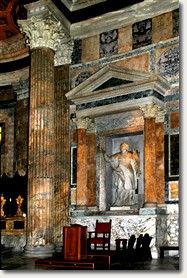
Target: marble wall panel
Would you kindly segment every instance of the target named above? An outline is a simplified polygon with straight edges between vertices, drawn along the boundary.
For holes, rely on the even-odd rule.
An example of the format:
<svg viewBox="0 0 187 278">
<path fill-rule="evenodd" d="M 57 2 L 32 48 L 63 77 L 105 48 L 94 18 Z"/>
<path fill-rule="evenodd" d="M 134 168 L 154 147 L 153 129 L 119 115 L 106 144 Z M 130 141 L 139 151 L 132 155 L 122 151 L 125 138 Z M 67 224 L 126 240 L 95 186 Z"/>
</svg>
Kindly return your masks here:
<svg viewBox="0 0 187 278">
<path fill-rule="evenodd" d="M 177 9 L 173 11 L 172 14 L 173 32 L 173 37 L 179 36 L 179 9 Z"/>
<path fill-rule="evenodd" d="M 75 64 L 81 63 L 82 53 L 82 40 L 76 40 L 75 39 L 74 44 L 72 55 L 71 57 L 72 61 L 72 62 L 70 63 Z"/>
<path fill-rule="evenodd" d="M 133 40 L 133 44 L 132 48 L 135 49 L 143 47 L 151 44 L 152 42 L 152 19 L 150 18 L 151 19 L 147 19 L 140 22 L 138 22 L 132 25 Z"/>
<path fill-rule="evenodd" d="M 127 67 L 125 68 L 131 69 L 143 71 L 149 71 L 150 58 L 149 53 L 144 53 L 136 56 L 132 57 L 117 61 L 113 63 L 114 65 L 122 67 Z"/>
<path fill-rule="evenodd" d="M 127 26 L 119 29 L 118 32 L 118 53 L 121 54 L 119 53 L 124 53 L 129 51 L 132 50 L 132 26 L 130 25 L 131 26 Z"/>
<path fill-rule="evenodd" d="M 160 41 L 166 40 L 172 38 L 173 34 L 172 17 L 172 12 L 168 12 L 168 13 L 163 14 L 156 17 L 153 17 L 152 22 L 152 43 L 157 43 Z"/>
<path fill-rule="evenodd" d="M 179 216 L 177 213 L 173 213 L 173 215 L 170 211 L 171 214 L 158 215 L 157 218 L 157 244 L 158 246 L 163 245 L 179 245 L 179 231 L 180 227 L 179 222 Z M 172 205 L 167 205 L 168 208 L 170 206 L 169 210 L 173 210 Z"/>
<path fill-rule="evenodd" d="M 100 58 L 107 57 L 107 56 L 111 56 L 118 53 L 118 29 L 115 29 L 113 30 L 101 33 L 100 36 Z"/>
<path fill-rule="evenodd" d="M 178 111 L 176 112 L 172 112 L 169 114 L 169 118 L 170 128 L 172 129 L 179 128 L 179 119 L 180 115 Z"/>
<path fill-rule="evenodd" d="M 159 74 L 163 75 L 169 81 L 173 79 L 174 78 L 179 79 L 179 45 L 172 45 L 174 46 L 165 47 L 158 49 L 155 52 L 155 64 L 157 65 L 156 72 Z"/>
<path fill-rule="evenodd" d="M 93 74 L 99 69 L 99 65 L 98 64 L 95 66 L 89 66 L 85 68 L 86 67 L 82 67 L 79 69 L 72 69 L 70 73 L 70 84 L 71 88 L 70 89 L 74 88 L 75 87 L 91 76 Z"/>
<path fill-rule="evenodd" d="M 178 201 L 179 197 L 179 181 L 171 181 L 168 183 L 169 187 L 169 200 L 172 201 Z"/>
<path fill-rule="evenodd" d="M 71 188 L 71 194 L 70 192 L 71 196 L 70 195 L 71 198 L 71 205 L 76 205 L 76 188 Z"/>
<path fill-rule="evenodd" d="M 89 62 L 87 61 L 92 61 L 98 59 L 99 59 L 99 35 L 96 35 L 82 40 L 82 63 Z"/>
<path fill-rule="evenodd" d="M 170 177 L 179 177 L 179 143 L 179 134 L 170 134 L 169 139 L 169 173 Z"/>
</svg>

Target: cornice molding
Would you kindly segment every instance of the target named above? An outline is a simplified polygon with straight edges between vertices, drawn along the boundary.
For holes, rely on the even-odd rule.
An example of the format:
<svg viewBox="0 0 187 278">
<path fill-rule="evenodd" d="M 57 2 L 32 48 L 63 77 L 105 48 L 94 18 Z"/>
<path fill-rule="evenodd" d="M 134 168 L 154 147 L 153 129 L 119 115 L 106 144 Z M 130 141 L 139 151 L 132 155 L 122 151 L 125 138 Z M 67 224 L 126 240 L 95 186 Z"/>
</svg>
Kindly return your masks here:
<svg viewBox="0 0 187 278">
<path fill-rule="evenodd" d="M 132 93 L 139 92 L 147 90 L 155 90 L 164 96 L 171 87 L 170 83 L 168 83 L 166 79 L 161 76 L 144 72 L 136 71 L 113 66 L 107 65 L 91 76 L 76 87 L 69 91 L 66 95 L 67 99 L 72 101 L 75 105 L 85 103 L 92 102 L 105 99 L 112 99 L 110 98 L 115 97 L 126 95 Z M 96 89 L 111 78 L 121 78 L 121 79 L 133 81 L 133 82 L 127 84 L 100 90 Z"/>
<path fill-rule="evenodd" d="M 88 0 L 90 1 L 84 0 L 61 0 L 63 3 L 70 11 L 74 11 L 82 9 L 93 5 L 96 4 L 108 1 L 106 0 Z"/>
<path fill-rule="evenodd" d="M 56 21 L 60 21 L 64 29 L 64 31 L 65 33 L 70 35 L 70 23 L 68 20 L 63 14 L 51 0 L 37 0 L 39 1 L 28 4 L 24 5 L 24 6 L 27 10 L 27 17 L 28 19 L 34 16 L 41 19 L 44 19 L 49 16 L 50 13 L 54 18 Z"/>
<path fill-rule="evenodd" d="M 148 104 L 153 104 L 157 105 L 163 109 L 165 107 L 164 106 L 163 102 L 153 96 L 149 97 L 148 97 L 135 100 L 130 100 L 122 102 L 109 104 L 101 107 L 97 107 L 76 111 L 76 118 L 83 118 L 88 117 L 92 118 L 119 113 L 127 112 L 128 111 L 132 111 L 140 109 L 141 106 L 150 105 Z"/>
<path fill-rule="evenodd" d="M 165 1 L 159 0 L 144 0 L 144 1 L 122 9 L 113 12 L 107 13 L 97 17 L 75 23 L 70 26 L 70 32 L 71 36 L 75 39 L 79 39 L 96 35 L 100 34 L 100 33 L 130 25 L 142 21 L 146 19 L 155 17 L 161 14 L 163 14 L 179 8 L 179 0 L 163 0 Z"/>
</svg>

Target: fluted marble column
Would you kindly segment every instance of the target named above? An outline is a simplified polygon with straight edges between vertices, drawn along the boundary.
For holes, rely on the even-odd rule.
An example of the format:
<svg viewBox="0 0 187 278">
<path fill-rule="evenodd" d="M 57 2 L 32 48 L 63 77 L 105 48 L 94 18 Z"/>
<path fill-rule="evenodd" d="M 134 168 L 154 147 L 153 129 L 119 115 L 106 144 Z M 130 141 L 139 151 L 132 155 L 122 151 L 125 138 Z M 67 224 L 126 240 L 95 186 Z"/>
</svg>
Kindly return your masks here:
<svg viewBox="0 0 187 278">
<path fill-rule="evenodd" d="M 55 99 L 54 96 L 54 56 L 57 44 L 56 41 L 58 37 L 64 35 L 58 23 L 50 17 L 43 19 L 38 19 L 34 17 L 24 21 L 19 21 L 22 31 L 26 33 L 29 39 L 29 44 L 31 51 L 30 84 L 30 98 L 29 121 L 29 138 L 28 161 L 28 204 L 27 227 L 27 232 L 26 245 L 24 251 L 25 255 L 35 257 L 52 255 L 54 251 L 54 235 L 53 231 L 54 217 L 54 180 L 55 158 L 55 143 L 54 120 Z"/>
<path fill-rule="evenodd" d="M 156 174 L 157 172 L 156 168 L 157 164 L 157 155 L 156 157 L 157 151 L 157 132 L 158 128 L 156 126 L 156 119 L 157 115 L 160 110 L 159 106 L 153 103 L 145 105 L 144 105 L 139 108 L 143 111 L 144 121 L 144 207 L 148 207 L 155 208 L 157 207 L 158 199 L 157 193 L 158 191 L 158 186 L 157 182 L 159 182 L 159 181 Z"/>
<path fill-rule="evenodd" d="M 77 126 L 78 131 L 78 135 L 77 154 L 77 203 L 77 209 L 85 209 L 87 205 L 87 145 L 86 130 L 88 126 L 91 122 L 91 119 L 87 118 L 76 119 L 75 121 Z"/>
<path fill-rule="evenodd" d="M 55 143 L 56 147 L 55 160 L 55 168 L 54 201 L 54 242 L 56 247 L 61 251 L 63 243 L 63 226 L 68 226 L 69 208 L 69 172 L 70 166 L 69 139 L 69 132 L 68 128 L 69 124 L 68 117 L 68 104 L 66 99 L 65 94 L 69 89 L 69 65 L 64 65 L 55 67 L 55 100 L 56 104 L 55 115 L 55 128 L 56 138 L 58 138 Z"/>
</svg>

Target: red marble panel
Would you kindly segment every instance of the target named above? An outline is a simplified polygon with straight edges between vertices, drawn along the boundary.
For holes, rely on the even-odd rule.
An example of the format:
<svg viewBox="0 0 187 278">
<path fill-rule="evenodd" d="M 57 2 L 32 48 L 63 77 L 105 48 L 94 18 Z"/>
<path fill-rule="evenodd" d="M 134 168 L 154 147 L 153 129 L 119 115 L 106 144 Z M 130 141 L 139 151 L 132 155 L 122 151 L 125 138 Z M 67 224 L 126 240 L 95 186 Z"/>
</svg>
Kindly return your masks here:
<svg viewBox="0 0 187 278">
<path fill-rule="evenodd" d="M 179 112 L 171 112 L 169 116 L 170 116 L 169 120 L 170 120 L 169 124 L 170 122 L 170 128 L 172 129 L 179 128 L 179 116 L 180 118 Z"/>
<path fill-rule="evenodd" d="M 124 53 L 129 51 L 132 50 L 132 26 L 130 26 L 132 25 L 121 28 L 118 30 L 119 34 L 118 41 L 118 53 Z"/>
<path fill-rule="evenodd" d="M 161 41 L 163 41 L 172 38 L 173 34 L 172 16 L 172 12 L 167 12 L 169 13 L 165 13 L 156 17 L 153 17 L 152 20 L 152 43 L 157 43 Z"/>
<path fill-rule="evenodd" d="M 148 72 L 149 70 L 150 58 L 149 53 L 144 53 L 146 54 L 141 54 L 134 57 L 126 58 L 126 59 L 115 62 L 114 65 L 121 67 L 125 67 L 129 69 L 139 70 Z"/>
<path fill-rule="evenodd" d="M 82 40 L 82 63 L 88 62 L 91 61 L 98 59 L 99 59 L 99 35 L 98 35 L 83 39 Z"/>
</svg>

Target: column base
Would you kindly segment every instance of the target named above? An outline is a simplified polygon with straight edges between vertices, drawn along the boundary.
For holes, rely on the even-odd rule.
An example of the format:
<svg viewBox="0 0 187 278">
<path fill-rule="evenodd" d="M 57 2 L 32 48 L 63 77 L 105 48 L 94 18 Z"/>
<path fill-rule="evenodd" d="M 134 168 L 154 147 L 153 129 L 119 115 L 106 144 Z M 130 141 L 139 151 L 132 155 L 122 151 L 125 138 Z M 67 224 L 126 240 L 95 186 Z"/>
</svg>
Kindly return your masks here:
<svg viewBox="0 0 187 278">
<path fill-rule="evenodd" d="M 24 248 L 23 252 L 23 256 L 33 258 L 44 258 L 51 257 L 55 251 L 55 249 L 54 245 L 46 246 L 34 246 L 36 247 L 26 245 Z"/>
<path fill-rule="evenodd" d="M 157 203 L 144 203 L 144 204 L 143 208 L 140 208 L 139 213 L 141 215 L 150 215 L 157 214 Z"/>
<path fill-rule="evenodd" d="M 55 243 L 55 252 L 62 252 L 63 248 L 63 242 L 59 242 Z"/>
<path fill-rule="evenodd" d="M 146 208 L 157 208 L 157 203 L 153 202 L 148 202 L 150 203 L 146 202 L 148 203 L 144 203 L 143 207 Z"/>
<path fill-rule="evenodd" d="M 83 211 L 88 209 L 89 208 L 85 205 L 77 205 L 76 208 L 76 210 L 82 210 Z"/>
</svg>

